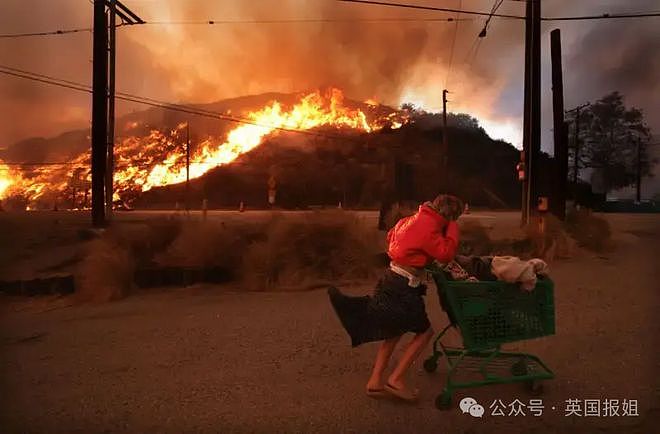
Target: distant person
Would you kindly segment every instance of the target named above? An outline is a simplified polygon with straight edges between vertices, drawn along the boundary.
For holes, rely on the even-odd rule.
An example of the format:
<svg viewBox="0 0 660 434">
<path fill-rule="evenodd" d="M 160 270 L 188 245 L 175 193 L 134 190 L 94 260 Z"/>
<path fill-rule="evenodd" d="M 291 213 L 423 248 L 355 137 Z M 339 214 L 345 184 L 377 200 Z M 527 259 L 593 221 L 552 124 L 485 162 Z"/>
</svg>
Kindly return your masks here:
<svg viewBox="0 0 660 434">
<path fill-rule="evenodd" d="M 342 294 L 337 288 L 331 287 L 328 292 L 333 307 L 351 339 L 353 348 L 368 342 L 382 341 L 377 354 L 372 374 L 367 383 L 367 396 L 378 397 L 391 395 L 409 401 L 417 399 L 417 392 L 409 389 L 404 382 L 405 373 L 427 345 L 433 334 L 422 296 L 426 295 L 426 286 L 421 283 L 424 267 L 435 260 L 446 264 L 455 257 L 459 240 L 459 230 L 456 221 L 463 211 L 463 205 L 458 198 L 447 195 L 439 195 L 435 199 L 420 206 L 418 212 L 411 216 L 401 219 L 388 234 L 388 255 L 391 261 L 390 266 L 378 283 L 372 296 L 353 297 Z M 410 331 L 415 334 L 396 367 L 385 381 L 384 374 L 393 351 L 402 336 Z"/>
</svg>

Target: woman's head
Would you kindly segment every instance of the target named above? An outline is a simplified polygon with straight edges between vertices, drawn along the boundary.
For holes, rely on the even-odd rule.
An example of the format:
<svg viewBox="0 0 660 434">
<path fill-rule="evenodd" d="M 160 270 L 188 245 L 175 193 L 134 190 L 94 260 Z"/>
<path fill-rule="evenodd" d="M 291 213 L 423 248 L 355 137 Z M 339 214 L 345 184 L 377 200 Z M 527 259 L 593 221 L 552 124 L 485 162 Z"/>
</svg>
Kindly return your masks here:
<svg viewBox="0 0 660 434">
<path fill-rule="evenodd" d="M 428 204 L 445 218 L 448 220 L 457 220 L 463 212 L 464 208 L 463 202 L 457 197 L 451 195 L 441 194 Z"/>
</svg>

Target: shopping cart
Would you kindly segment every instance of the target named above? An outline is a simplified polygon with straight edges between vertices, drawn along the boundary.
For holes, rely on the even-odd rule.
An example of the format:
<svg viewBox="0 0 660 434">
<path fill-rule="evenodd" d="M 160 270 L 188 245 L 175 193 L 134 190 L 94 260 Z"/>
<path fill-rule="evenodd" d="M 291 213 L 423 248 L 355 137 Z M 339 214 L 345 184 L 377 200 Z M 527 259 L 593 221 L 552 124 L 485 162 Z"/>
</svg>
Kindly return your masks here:
<svg viewBox="0 0 660 434">
<path fill-rule="evenodd" d="M 428 372 L 434 372 L 437 368 L 439 357 L 446 356 L 448 371 L 445 387 L 436 400 L 436 407 L 440 409 L 450 408 L 452 395 L 455 389 L 476 387 L 493 384 L 524 383 L 531 393 L 539 394 L 543 391 L 541 381 L 554 378 L 553 372 L 536 356 L 524 353 L 500 351 L 502 344 L 550 335 L 555 333 L 553 283 L 548 277 L 539 277 L 535 289 L 531 291 L 524 291 L 518 285 L 495 281 L 482 281 L 478 282 L 454 281 L 439 267 L 428 268 L 436 284 L 441 305 L 449 317 L 450 323 L 437 337 L 433 344 L 433 353 L 424 363 L 424 369 Z M 457 327 L 462 337 L 463 348 L 446 347 L 441 340 L 450 327 Z"/>
</svg>

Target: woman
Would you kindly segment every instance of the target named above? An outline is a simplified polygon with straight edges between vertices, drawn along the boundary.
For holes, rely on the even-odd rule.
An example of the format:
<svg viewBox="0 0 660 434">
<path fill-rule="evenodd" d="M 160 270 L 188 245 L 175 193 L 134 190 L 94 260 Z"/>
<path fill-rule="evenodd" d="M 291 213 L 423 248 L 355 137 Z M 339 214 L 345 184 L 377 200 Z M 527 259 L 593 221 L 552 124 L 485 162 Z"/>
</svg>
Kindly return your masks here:
<svg viewBox="0 0 660 434">
<path fill-rule="evenodd" d="M 435 260 L 446 264 L 454 258 L 458 246 L 459 232 L 456 221 L 464 208 L 459 198 L 447 195 L 439 195 L 435 199 L 420 206 L 416 214 L 400 220 L 388 234 L 388 255 L 391 260 L 390 266 L 376 286 L 373 296 L 348 297 L 333 287 L 328 291 L 331 302 L 342 324 L 351 338 L 353 348 L 367 342 L 382 341 L 376 357 L 372 374 L 367 384 L 367 395 L 374 397 L 392 395 L 405 400 L 415 400 L 418 394 L 406 386 L 404 379 L 407 370 L 418 357 L 433 335 L 433 331 L 426 313 L 422 296 L 426 294 L 426 287 L 421 282 L 424 267 Z M 415 333 L 398 364 L 385 381 L 384 374 L 393 351 L 403 334 L 409 332 Z"/>
</svg>

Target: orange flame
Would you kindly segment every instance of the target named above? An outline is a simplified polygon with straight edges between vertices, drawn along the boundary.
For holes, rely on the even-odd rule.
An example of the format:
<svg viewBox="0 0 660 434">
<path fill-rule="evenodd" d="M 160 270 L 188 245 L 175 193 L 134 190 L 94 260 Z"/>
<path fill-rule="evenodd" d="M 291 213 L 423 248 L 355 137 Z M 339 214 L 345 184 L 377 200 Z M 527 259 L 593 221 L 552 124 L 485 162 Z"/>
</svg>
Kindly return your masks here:
<svg viewBox="0 0 660 434">
<path fill-rule="evenodd" d="M 248 113 L 243 124 L 231 130 L 223 141 L 211 136 L 196 144 L 190 159 L 189 179 L 198 178 L 216 166 L 229 164 L 241 155 L 252 150 L 261 144 L 266 137 L 281 130 L 306 130 L 326 126 L 372 132 L 387 126 L 396 129 L 407 121 L 399 113 L 394 112 L 370 122 L 366 114 L 358 109 L 352 109 L 345 106 L 342 91 L 332 88 L 325 96 L 318 91 L 303 96 L 298 103 L 288 109 L 276 101 L 257 111 Z M 115 198 L 134 196 L 151 188 L 184 182 L 186 178 L 186 158 L 185 147 L 182 143 L 186 124 L 181 124 L 168 133 L 153 129 L 146 137 L 129 136 L 115 145 Z M 42 166 L 24 176 L 9 169 L 0 171 L 0 199 L 9 195 L 20 193 L 31 203 L 41 200 L 52 203 L 89 188 L 90 175 L 89 168 L 89 154 L 84 152 L 67 165 L 48 167 Z M 135 121 L 126 124 L 126 130 L 135 130 L 139 125 Z"/>
</svg>

